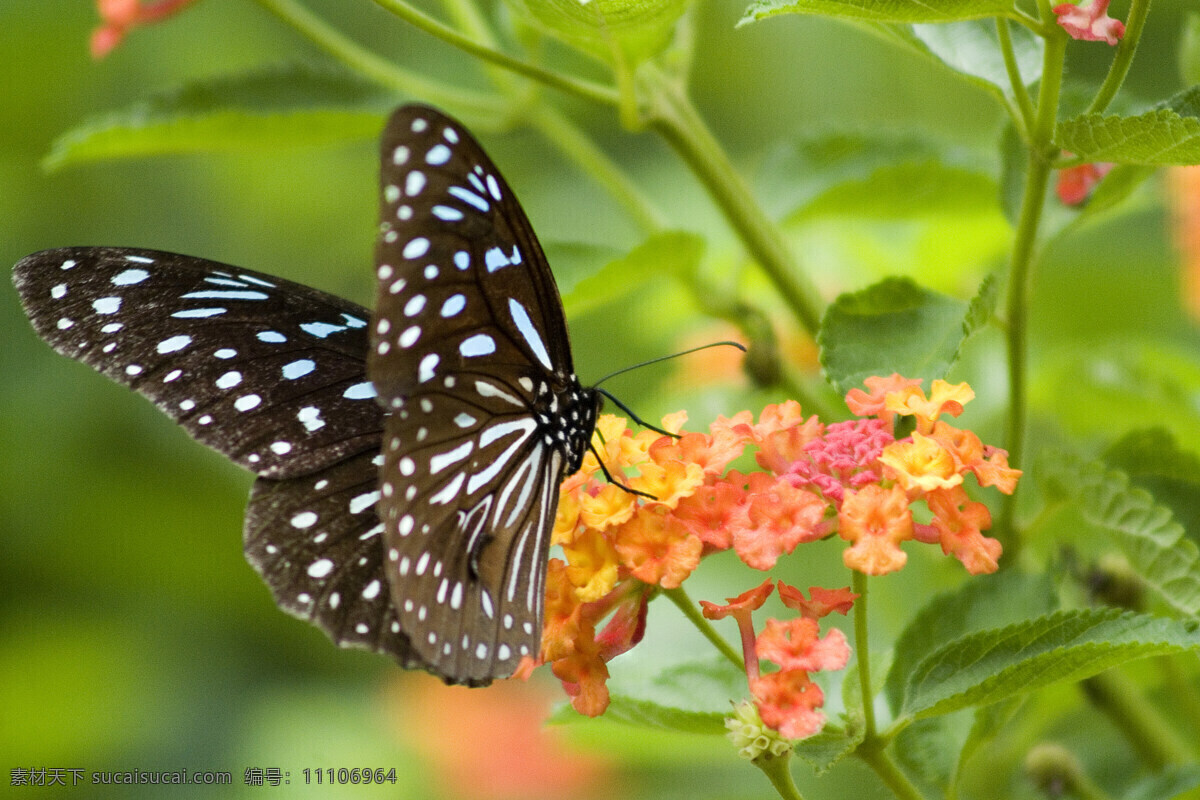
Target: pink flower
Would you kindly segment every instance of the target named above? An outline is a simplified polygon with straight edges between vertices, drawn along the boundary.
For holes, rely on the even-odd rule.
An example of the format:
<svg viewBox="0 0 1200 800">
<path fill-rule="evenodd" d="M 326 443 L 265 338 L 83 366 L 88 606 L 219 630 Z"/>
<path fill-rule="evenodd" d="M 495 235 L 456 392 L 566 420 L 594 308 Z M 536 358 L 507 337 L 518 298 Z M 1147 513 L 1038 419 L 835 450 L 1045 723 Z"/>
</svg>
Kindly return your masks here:
<svg viewBox="0 0 1200 800">
<path fill-rule="evenodd" d="M 1086 8 L 1070 3 L 1061 4 L 1053 8 L 1058 24 L 1063 27 L 1073 39 L 1088 41 L 1104 41 L 1114 47 L 1124 35 L 1126 29 L 1123 23 L 1108 16 L 1107 11 L 1110 0 L 1093 0 Z"/>
</svg>

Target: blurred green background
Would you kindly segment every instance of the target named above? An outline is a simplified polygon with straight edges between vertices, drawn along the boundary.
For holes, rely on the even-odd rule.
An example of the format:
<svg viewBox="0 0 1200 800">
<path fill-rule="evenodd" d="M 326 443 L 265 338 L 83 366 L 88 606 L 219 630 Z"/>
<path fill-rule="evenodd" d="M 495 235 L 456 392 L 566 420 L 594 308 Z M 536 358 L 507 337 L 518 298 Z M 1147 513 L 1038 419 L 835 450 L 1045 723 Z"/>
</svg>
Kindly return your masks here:
<svg viewBox="0 0 1200 800">
<path fill-rule="evenodd" d="M 0 303 L 0 764 L 5 795 L 13 767 L 229 770 L 233 787 L 178 789 L 183 797 L 467 797 L 454 765 L 426 747 L 443 711 L 476 720 L 422 678 L 402 673 L 381 656 L 335 649 L 319 631 L 280 613 L 241 553 L 242 512 L 251 477 L 191 441 L 142 399 L 54 353 L 31 333 L 10 284 L 1 282 Z M 0 0 L 0 264 L 50 246 L 127 245 L 184 252 L 283 276 L 369 303 L 376 186 L 375 141 L 326 148 L 146 159 L 76 166 L 49 174 L 38 166 L 55 138 L 87 117 L 187 81 L 266 64 L 323 58 L 252 2 L 208 0 L 162 25 L 136 32 L 105 61 L 91 61 L 86 41 L 97 20 L 91 2 Z M 789 19 L 734 31 L 740 5 L 721 1 L 698 6 L 694 96 L 718 137 L 754 183 L 776 147 L 802 132 L 836 128 L 910 130 L 953 140 L 991 171 L 1001 119 L 987 95 L 863 33 L 817 20 Z M 1195 346 L 1195 334 L 1177 308 L 1175 266 L 1156 183 L 1148 186 L 1128 214 L 1052 250 L 1035 306 L 1035 360 L 1069 362 L 1091 342 L 1117 340 L 1127 328 L 1171 348 Z M 793 229 L 793 240 L 827 297 L 897 271 L 964 296 L 1002 257 L 1006 226 L 994 206 L 926 220 L 918 230 L 843 215 Z M 602 723 L 561 729 L 574 751 L 563 763 L 592 770 L 591 790 L 543 780 L 547 796 L 754 797 L 769 791 L 760 774 L 733 758 L 725 740 L 653 733 Z M 637 233 L 615 204 L 534 134 L 479 134 L 515 188 L 548 249 L 580 243 L 624 250 L 638 243 Z M 678 288 L 663 283 L 571 320 L 577 364 L 585 381 L 692 340 L 723 336 Z M 610 113 L 550 95 L 588 128 L 679 226 L 709 236 L 709 263 L 734 262 L 731 239 L 703 193 L 661 141 L 619 130 Z M 610 387 L 648 418 L 687 406 L 696 424 L 784 398 L 734 381 L 718 386 L 690 384 L 685 365 L 639 372 Z M 310 2 L 351 35 L 411 68 L 445 79 L 484 85 L 469 58 L 402 26 L 370 3 Z M 879 635 L 887 642 L 931 589 L 960 579 L 952 565 L 917 558 L 918 569 L 881 586 Z M 1174 91 L 1171 21 L 1181 4 L 1161 3 L 1130 83 L 1132 94 L 1156 98 Z M 647 644 L 627 656 L 630 667 L 705 647 L 671 609 L 654 607 Z M 399 782 L 386 788 L 303 788 L 301 769 L 396 766 Z M 823 796 L 885 796 L 862 768 L 846 764 L 821 783 Z M 724 560 L 698 576 L 694 596 L 718 599 L 752 586 Z M 777 575 L 801 585 L 846 583 L 833 547 L 824 566 L 791 564 Z M 162 788 L 83 787 L 22 791 L 28 797 L 161 797 Z M 1077 434 L 1099 435 L 1112 408 L 1091 396 L 1076 418 Z M 291 786 L 255 789 L 241 784 L 247 766 L 289 770 Z M 1063 363 L 1038 379 L 1046 403 L 1060 403 L 1071 371 Z M 984 358 L 962 369 L 983 386 L 1002 384 L 999 362 Z M 1106 54 L 1092 51 L 1073 66 L 1077 78 L 1094 73 Z M 574 259 L 566 284 L 601 265 Z M 976 428 L 997 430 L 984 399 Z M 491 785 L 477 787 L 477 797 L 499 796 Z"/>
</svg>

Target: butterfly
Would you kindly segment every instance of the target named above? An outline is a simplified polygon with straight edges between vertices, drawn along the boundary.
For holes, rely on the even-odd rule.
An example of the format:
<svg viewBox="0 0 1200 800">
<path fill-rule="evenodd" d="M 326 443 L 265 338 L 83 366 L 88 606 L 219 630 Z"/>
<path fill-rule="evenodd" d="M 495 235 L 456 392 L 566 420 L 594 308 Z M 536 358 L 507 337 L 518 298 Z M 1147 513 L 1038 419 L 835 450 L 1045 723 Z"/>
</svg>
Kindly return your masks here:
<svg viewBox="0 0 1200 800">
<path fill-rule="evenodd" d="M 375 312 L 324 292 L 268 275 L 193 257 L 144 249 L 93 247 L 46 250 L 19 261 L 14 280 L 36 332 L 58 351 L 145 395 L 196 439 L 257 475 L 245 515 L 244 551 L 282 609 L 323 629 L 336 644 L 385 652 L 406 668 L 423 668 L 450 683 L 481 685 L 512 674 L 524 657 L 537 657 L 541 636 L 546 565 L 561 480 L 581 467 L 601 407 L 600 391 L 582 386 L 574 371 L 562 303 L 551 270 L 526 215 L 495 165 L 461 124 L 432 108 L 409 104 L 391 114 L 381 138 L 380 222 L 376 251 Z"/>
</svg>

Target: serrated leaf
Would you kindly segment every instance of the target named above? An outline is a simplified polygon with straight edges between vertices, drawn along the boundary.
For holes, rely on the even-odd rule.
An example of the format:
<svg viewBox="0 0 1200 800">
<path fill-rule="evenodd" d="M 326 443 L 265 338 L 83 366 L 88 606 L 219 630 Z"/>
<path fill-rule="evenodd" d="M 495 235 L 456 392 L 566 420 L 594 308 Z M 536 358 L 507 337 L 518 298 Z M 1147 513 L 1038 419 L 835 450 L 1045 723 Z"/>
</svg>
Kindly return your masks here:
<svg viewBox="0 0 1200 800">
<path fill-rule="evenodd" d="M 676 24 L 687 8 L 689 0 L 590 0 L 584 3 L 577 0 L 506 0 L 509 6 L 538 27 L 567 44 L 609 62 L 614 58 L 614 47 L 634 65 L 661 51 L 669 44 Z"/>
<path fill-rule="evenodd" d="M 890 278 L 858 292 L 844 294 L 835 300 L 826 311 L 818 337 L 821 362 L 829 379 L 842 394 L 872 375 L 885 376 L 897 372 L 907 377 L 918 377 L 930 380 L 943 377 L 957 357 L 963 338 L 963 322 L 967 309 L 967 303 L 921 288 L 908 279 Z"/>
<path fill-rule="evenodd" d="M 1083 518 L 1109 535 L 1113 543 L 1124 555 L 1140 578 L 1170 606 L 1185 614 L 1193 616 L 1200 614 L 1200 552 L 1195 543 L 1187 539 L 1181 525 L 1174 520 L 1169 509 L 1155 503 L 1153 497 L 1143 490 L 1130 486 L 1128 477 L 1122 472 L 1107 469 L 1101 462 L 1085 462 L 1074 456 L 1060 454 L 1042 459 L 1038 471 L 1040 478 L 1052 484 L 1054 490 L 1077 501 Z"/>
<path fill-rule="evenodd" d="M 48 170 L 88 161 L 179 153 L 275 149 L 288 147 L 321 145 L 377 136 L 388 108 L 395 103 L 395 94 L 348 73 L 291 65 L 194 82 L 167 93 L 159 94 L 120 110 L 89 119 L 55 141 L 43 164 Z"/>
<path fill-rule="evenodd" d="M 595 273 L 578 281 L 561 296 L 568 317 L 580 315 L 617 300 L 643 286 L 647 281 L 661 277 L 679 277 L 697 268 L 704 251 L 704 239 L 698 235 L 679 231 L 668 231 L 653 234 L 627 254 L 609 262 Z"/>
<path fill-rule="evenodd" d="M 1147 657 L 1200 650 L 1200 628 L 1195 621 L 1180 621 L 1107 609 L 1064 611 L 997 629 L 982 631 L 957 640 L 929 655 L 917 666 L 905 685 L 901 715 L 919 719 L 973 706 L 980 706 L 1023 695 L 1055 683 L 1079 680 L 1126 662 Z"/>
<path fill-rule="evenodd" d="M 1013 569 L 963 583 L 957 589 L 934 596 L 916 615 L 900 635 L 893 649 L 893 663 L 884 684 L 885 694 L 894 713 L 898 712 L 903 699 L 904 687 L 918 664 L 931 652 L 971 633 L 1044 615 L 1055 608 L 1057 604 L 1054 586 L 1046 575 L 1029 575 Z"/>
<path fill-rule="evenodd" d="M 749 6 L 738 25 L 784 14 L 818 15 L 839 18 L 862 19 L 885 22 L 950 22 L 960 20 L 1005 16 L 1014 13 L 1011 0 L 758 0 Z"/>
<path fill-rule="evenodd" d="M 1149 166 L 1188 165 L 1200 163 L 1200 87 L 1194 86 L 1175 95 L 1147 112 L 1131 116 L 1085 114 L 1059 123 L 1056 139 L 1062 148 L 1087 161 L 1145 165 Z"/>
<path fill-rule="evenodd" d="M 999 280 L 994 273 L 986 276 L 982 282 L 976 294 L 969 302 L 966 314 L 963 320 L 963 332 L 964 338 L 968 338 L 989 323 L 993 316 L 999 295 Z"/>
</svg>

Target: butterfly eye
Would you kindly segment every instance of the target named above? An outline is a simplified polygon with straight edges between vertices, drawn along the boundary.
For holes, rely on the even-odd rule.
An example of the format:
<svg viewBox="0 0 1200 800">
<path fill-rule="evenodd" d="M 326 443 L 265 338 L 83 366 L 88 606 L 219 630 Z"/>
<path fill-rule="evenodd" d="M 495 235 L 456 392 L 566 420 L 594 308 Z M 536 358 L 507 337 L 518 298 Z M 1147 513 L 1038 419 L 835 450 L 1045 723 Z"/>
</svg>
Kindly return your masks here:
<svg viewBox="0 0 1200 800">
<path fill-rule="evenodd" d="M 245 550 L 281 608 L 320 627 L 338 644 L 386 652 L 404 666 L 423 668 L 452 683 L 480 685 L 513 672 L 522 657 L 538 654 L 547 555 L 561 478 L 579 467 L 595 424 L 599 396 L 574 375 L 565 319 L 554 278 L 527 218 L 497 168 L 461 124 L 426 106 L 405 106 L 390 116 L 383 136 L 375 313 L 318 290 L 240 268 L 178 254 L 127 248 L 72 248 L 38 252 L 16 264 L 15 281 L 35 330 L 56 349 L 149 398 L 197 439 L 258 475 L 245 519 Z"/>
</svg>

